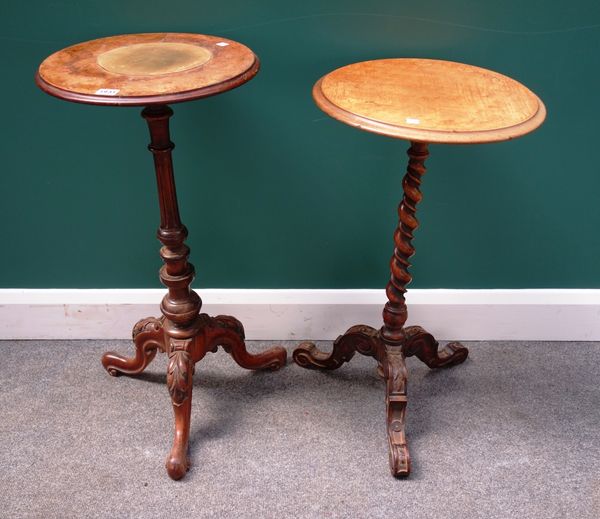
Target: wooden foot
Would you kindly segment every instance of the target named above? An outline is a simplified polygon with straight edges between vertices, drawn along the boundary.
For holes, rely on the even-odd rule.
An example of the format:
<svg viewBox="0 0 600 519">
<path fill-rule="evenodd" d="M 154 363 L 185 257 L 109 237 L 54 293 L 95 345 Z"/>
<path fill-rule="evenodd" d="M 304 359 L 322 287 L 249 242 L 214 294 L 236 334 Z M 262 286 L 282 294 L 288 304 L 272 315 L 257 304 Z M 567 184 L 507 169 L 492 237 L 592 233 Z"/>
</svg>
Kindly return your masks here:
<svg viewBox="0 0 600 519">
<path fill-rule="evenodd" d="M 141 373 L 155 357 L 157 350 L 166 351 L 165 344 L 165 336 L 163 330 L 163 318 L 158 319 L 150 317 L 141 320 L 134 326 L 132 334 L 136 350 L 135 357 L 131 358 L 124 357 L 114 352 L 108 352 L 103 355 L 102 360 L 103 365 L 110 375 L 117 376 L 123 374 L 135 375 Z"/>
</svg>

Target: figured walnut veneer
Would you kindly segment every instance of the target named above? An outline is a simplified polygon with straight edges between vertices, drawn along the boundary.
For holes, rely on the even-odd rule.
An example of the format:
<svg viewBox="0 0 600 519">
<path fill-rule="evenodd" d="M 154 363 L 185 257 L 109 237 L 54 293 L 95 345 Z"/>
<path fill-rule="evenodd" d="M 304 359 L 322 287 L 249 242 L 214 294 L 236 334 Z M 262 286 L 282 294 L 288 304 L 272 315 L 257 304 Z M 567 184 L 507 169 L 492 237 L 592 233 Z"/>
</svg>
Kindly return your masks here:
<svg viewBox="0 0 600 519">
<path fill-rule="evenodd" d="M 259 71 L 259 60 L 249 48 L 235 41 L 213 36 L 182 33 L 150 33 L 107 37 L 71 46 L 49 56 L 39 67 L 36 80 L 41 89 L 52 95 L 66 100 L 90 104 L 136 106 L 165 105 L 214 95 L 236 87 L 248 81 Z"/>
</svg>

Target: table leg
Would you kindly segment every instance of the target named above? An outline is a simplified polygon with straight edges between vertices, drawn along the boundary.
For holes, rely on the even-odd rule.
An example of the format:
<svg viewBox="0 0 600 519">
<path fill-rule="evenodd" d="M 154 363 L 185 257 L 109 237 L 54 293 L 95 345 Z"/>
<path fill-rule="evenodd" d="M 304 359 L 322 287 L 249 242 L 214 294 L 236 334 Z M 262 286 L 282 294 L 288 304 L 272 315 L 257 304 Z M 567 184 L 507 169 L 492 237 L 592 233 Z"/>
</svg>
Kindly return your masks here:
<svg viewBox="0 0 600 519">
<path fill-rule="evenodd" d="M 404 197 L 398 208 L 399 221 L 394 236 L 395 249 L 390 263 L 391 277 L 386 288 L 387 302 L 383 311 L 383 326 L 379 330 L 363 325 L 354 326 L 335 340 L 332 352 L 328 354 L 319 351 L 313 343 L 301 343 L 293 354 L 294 361 L 304 368 L 329 370 L 336 369 L 352 358 L 355 352 L 373 357 L 377 360 L 380 373 L 386 380 L 387 431 L 389 443 L 390 468 L 393 476 L 407 476 L 410 472 L 410 459 L 404 430 L 407 399 L 407 372 L 404 357 L 415 355 L 431 368 L 448 367 L 462 362 L 468 357 L 468 349 L 454 341 L 438 352 L 438 342 L 428 333 L 419 326 L 405 327 L 407 312 L 405 299 L 406 287 L 411 281 L 409 258 L 416 252 L 412 244 L 413 234 L 417 227 L 416 208 L 422 197 L 420 189 L 421 178 L 425 172 L 425 161 L 428 156 L 428 144 L 413 142 L 408 150 L 409 160 L 407 172 L 403 180 Z"/>
<path fill-rule="evenodd" d="M 187 236 L 187 230 L 180 219 L 175 187 L 171 153 L 174 146 L 169 137 L 169 119 L 173 112 L 167 105 L 145 108 L 142 113 L 150 129 L 151 143 L 148 148 L 153 154 L 157 181 L 161 224 L 156 235 L 163 245 L 160 251 L 164 264 L 160 271 L 160 279 L 169 290 L 161 302 L 162 319 L 144 318 L 135 325 L 133 333 L 136 350 L 135 358 L 125 358 L 113 352 L 106 353 L 102 359 L 103 366 L 112 375 L 141 373 L 151 361 L 158 350 L 168 354 L 167 385 L 171 397 L 175 418 L 175 430 L 173 446 L 166 462 L 167 472 L 172 479 L 181 479 L 189 468 L 188 450 L 194 365 L 209 351 L 215 352 L 220 344 L 240 366 L 250 369 L 277 369 L 286 364 L 286 352 L 284 348 L 276 347 L 256 355 L 249 354 L 245 347 L 243 326 L 235 318 L 228 316 L 211 317 L 200 313 L 202 302 L 199 296 L 190 287 L 195 275 L 194 266 L 188 262 L 189 249 L 184 242 Z"/>
</svg>

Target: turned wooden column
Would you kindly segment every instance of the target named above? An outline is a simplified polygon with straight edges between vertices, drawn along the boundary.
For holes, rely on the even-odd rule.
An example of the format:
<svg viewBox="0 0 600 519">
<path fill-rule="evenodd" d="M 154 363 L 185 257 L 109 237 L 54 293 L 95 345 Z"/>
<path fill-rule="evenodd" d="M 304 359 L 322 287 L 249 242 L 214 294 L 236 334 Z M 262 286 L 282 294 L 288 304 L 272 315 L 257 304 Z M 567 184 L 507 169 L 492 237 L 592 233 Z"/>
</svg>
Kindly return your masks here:
<svg viewBox="0 0 600 519">
<path fill-rule="evenodd" d="M 167 106 L 146 107 L 141 113 L 148 124 L 151 140 L 148 149 L 152 152 L 154 160 L 160 212 L 160 225 L 156 235 L 163 245 L 159 253 L 165 265 L 160 269 L 160 281 L 169 289 L 161 303 L 161 310 L 170 325 L 166 325 L 167 334 L 175 339 L 185 339 L 194 336 L 194 330 L 191 326 L 199 314 L 202 304 L 200 296 L 189 288 L 195 276 L 194 266 L 188 261 L 190 249 L 184 242 L 188 234 L 186 227 L 181 223 L 176 192 L 171 153 L 174 147 L 169 134 L 169 119 L 174 112 Z"/>
</svg>

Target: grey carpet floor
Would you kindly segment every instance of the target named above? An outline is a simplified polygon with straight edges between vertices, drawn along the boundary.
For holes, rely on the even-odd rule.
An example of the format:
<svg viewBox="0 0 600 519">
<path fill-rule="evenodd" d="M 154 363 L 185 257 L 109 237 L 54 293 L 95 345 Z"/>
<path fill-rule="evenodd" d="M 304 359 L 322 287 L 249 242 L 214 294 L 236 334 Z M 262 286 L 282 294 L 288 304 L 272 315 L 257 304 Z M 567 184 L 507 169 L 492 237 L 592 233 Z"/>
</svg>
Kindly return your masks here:
<svg viewBox="0 0 600 519">
<path fill-rule="evenodd" d="M 600 511 L 600 343 L 467 343 L 472 354 L 464 365 L 434 373 L 415 359 L 409 359 L 410 382 L 407 430 L 414 472 L 406 481 L 389 476 L 384 421 L 384 389 L 371 360 L 358 355 L 340 370 L 326 374 L 304 370 L 290 364 L 280 372 L 254 373 L 240 369 L 225 353 L 210 354 L 197 366 L 194 389 L 191 442 L 192 467 L 184 481 L 172 482 L 162 466 L 172 439 L 172 412 L 165 384 L 166 358 L 160 354 L 140 378 L 111 378 L 100 368 L 99 357 L 108 349 L 131 353 L 128 341 L 0 342 L 0 518 L 132 517 L 303 518 L 549 518 L 599 519 Z M 252 350 L 264 348 L 267 344 L 249 343 Z"/>
</svg>

